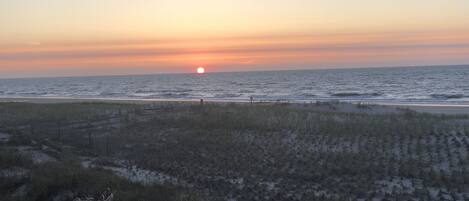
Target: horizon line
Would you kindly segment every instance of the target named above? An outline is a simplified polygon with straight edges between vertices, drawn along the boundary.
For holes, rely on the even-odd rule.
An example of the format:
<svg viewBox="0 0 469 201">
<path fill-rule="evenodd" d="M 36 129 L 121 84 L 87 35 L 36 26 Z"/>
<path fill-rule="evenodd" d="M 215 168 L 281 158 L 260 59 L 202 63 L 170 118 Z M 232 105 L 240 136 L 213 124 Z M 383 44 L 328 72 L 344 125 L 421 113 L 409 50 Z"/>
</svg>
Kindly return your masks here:
<svg viewBox="0 0 469 201">
<path fill-rule="evenodd" d="M 414 68 L 423 67 L 421 68 L 428 67 L 456 67 L 469 66 L 469 63 L 465 64 L 452 64 L 418 65 L 409 65 L 387 66 L 377 66 L 355 67 L 320 67 L 312 69 L 312 68 L 285 69 L 265 70 L 255 70 L 233 71 L 213 71 L 205 72 L 205 74 L 233 73 L 238 73 L 261 72 L 272 72 L 295 71 L 305 71 L 328 70 L 347 70 L 370 69 L 378 69 L 383 68 L 381 69 L 392 68 Z M 112 74 L 90 75 L 81 75 L 59 76 L 47 76 L 15 77 L 0 77 L 0 80 L 10 80 L 33 79 L 43 79 L 66 78 L 82 78 L 105 77 L 115 77 L 138 76 L 144 76 L 167 75 L 180 75 L 191 74 L 196 75 L 196 72 L 160 72 L 162 73 L 134 74 Z"/>
</svg>

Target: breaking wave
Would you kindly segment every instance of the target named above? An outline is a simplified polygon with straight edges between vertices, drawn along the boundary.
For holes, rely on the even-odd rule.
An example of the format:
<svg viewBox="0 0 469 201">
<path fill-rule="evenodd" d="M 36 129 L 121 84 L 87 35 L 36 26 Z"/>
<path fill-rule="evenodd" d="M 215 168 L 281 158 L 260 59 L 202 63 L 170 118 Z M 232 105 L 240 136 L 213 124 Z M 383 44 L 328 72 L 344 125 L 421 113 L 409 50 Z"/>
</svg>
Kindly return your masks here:
<svg viewBox="0 0 469 201">
<path fill-rule="evenodd" d="M 332 93 L 331 96 L 336 97 L 373 97 L 382 96 L 382 93 L 372 92 L 374 93 L 366 93 L 350 92 L 340 92 L 338 93 Z"/>
<path fill-rule="evenodd" d="M 432 94 L 430 95 L 432 98 L 439 99 L 458 99 L 467 97 L 469 97 L 463 94 Z"/>
</svg>

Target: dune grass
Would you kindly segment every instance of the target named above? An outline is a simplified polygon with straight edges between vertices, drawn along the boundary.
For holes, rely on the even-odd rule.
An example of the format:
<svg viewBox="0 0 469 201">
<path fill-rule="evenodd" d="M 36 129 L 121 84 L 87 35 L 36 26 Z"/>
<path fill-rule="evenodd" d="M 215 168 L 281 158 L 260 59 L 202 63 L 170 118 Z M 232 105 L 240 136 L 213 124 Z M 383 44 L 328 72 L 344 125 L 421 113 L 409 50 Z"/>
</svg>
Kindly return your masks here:
<svg viewBox="0 0 469 201">
<path fill-rule="evenodd" d="M 327 200 L 372 199 L 405 200 L 409 199 L 432 200 L 463 200 L 469 198 L 469 117 L 464 115 L 436 115 L 416 113 L 409 110 L 400 110 L 394 113 L 372 113 L 373 107 L 356 107 L 365 112 L 356 113 L 342 112 L 337 103 L 300 105 L 284 104 L 176 104 L 166 103 L 150 105 L 92 103 L 40 105 L 22 104 L 0 104 L 0 111 L 7 112 L 9 118 L 0 118 L 0 126 L 16 132 L 9 144 L 13 146 L 23 145 L 34 141 L 62 151 L 70 149 L 76 154 L 108 159 L 102 161 L 125 160 L 140 168 L 162 172 L 177 178 L 190 184 L 190 190 L 208 196 L 203 200 L 216 200 L 233 198 L 239 200 Z M 102 174 L 101 170 L 82 170 L 72 168 L 72 173 L 65 171 L 61 177 L 72 177 L 76 174 L 84 178 L 90 178 Z M 84 188 L 80 182 L 72 184 L 57 180 L 44 183 L 58 183 L 72 189 Z M 106 185 L 97 183 L 80 191 L 92 193 L 92 189 L 102 189 Z M 121 181 L 109 175 L 108 180 L 113 188 L 119 188 Z M 145 195 L 146 189 L 138 185 L 126 187 L 135 191 L 142 188 L 141 196 Z M 53 121 L 62 121 L 59 133 Z M 132 199 L 122 190 L 119 196 L 126 199 Z M 61 166 L 53 168 L 60 172 Z"/>
<path fill-rule="evenodd" d="M 0 175 L 0 193 L 2 196 L 2 200 L 19 200 L 26 201 L 49 200 L 76 200 L 80 199 L 85 200 L 89 199 L 100 200 L 104 193 L 108 192 L 108 197 L 111 193 L 116 200 L 128 201 L 139 200 L 155 200 L 168 201 L 172 200 L 183 201 L 192 201 L 197 199 L 192 195 L 174 187 L 165 187 L 156 185 L 144 186 L 116 176 L 110 171 L 98 168 L 85 168 L 81 167 L 77 158 L 70 155 L 64 156 L 63 155 L 60 162 L 49 162 L 41 164 L 33 164 L 29 156 L 9 150 L 0 150 L 0 171 L 18 172 L 22 174 Z"/>
</svg>

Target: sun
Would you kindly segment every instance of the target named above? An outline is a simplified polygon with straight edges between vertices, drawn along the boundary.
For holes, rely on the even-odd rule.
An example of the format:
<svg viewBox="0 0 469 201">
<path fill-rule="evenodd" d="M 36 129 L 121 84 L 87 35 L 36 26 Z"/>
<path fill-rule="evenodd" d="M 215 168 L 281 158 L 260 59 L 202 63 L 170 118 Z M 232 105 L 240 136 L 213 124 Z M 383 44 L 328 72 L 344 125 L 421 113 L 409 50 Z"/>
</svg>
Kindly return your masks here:
<svg viewBox="0 0 469 201">
<path fill-rule="evenodd" d="M 204 74 L 205 72 L 205 68 L 203 67 L 198 67 L 197 70 L 197 74 Z"/>
</svg>

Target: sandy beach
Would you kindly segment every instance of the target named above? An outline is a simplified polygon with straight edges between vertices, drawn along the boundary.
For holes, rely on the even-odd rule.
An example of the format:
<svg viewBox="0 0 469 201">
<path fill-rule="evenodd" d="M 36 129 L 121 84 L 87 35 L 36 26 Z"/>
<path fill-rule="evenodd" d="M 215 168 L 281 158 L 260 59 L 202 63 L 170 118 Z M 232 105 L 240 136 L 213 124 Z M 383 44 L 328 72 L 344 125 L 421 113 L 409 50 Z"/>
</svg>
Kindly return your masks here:
<svg viewBox="0 0 469 201">
<path fill-rule="evenodd" d="M 168 100 L 160 99 L 123 99 L 101 98 L 79 98 L 57 97 L 32 97 L 30 98 L 19 97 L 15 98 L 0 98 L 0 102 L 18 102 L 29 103 L 44 104 L 67 103 L 92 103 L 96 102 L 109 103 L 120 103 L 143 104 L 159 104 L 170 103 L 199 104 L 201 100 L 176 100 L 166 99 Z M 364 104 L 369 108 L 368 112 L 375 113 L 387 113 L 396 111 L 396 109 L 409 109 L 417 112 L 437 114 L 452 114 L 454 115 L 469 114 L 469 105 L 465 104 L 458 105 L 444 104 L 423 104 L 401 103 L 396 103 L 379 102 L 375 103 L 370 103 Z M 364 112 L 361 110 L 357 109 L 356 105 L 362 103 L 357 103 L 339 102 L 342 104 L 337 104 L 336 110 L 340 112 Z M 242 102 L 216 101 L 204 100 L 205 103 L 218 104 L 223 104 L 232 103 L 243 104 L 250 103 L 247 101 Z M 288 103 L 294 106 L 297 105 L 313 104 L 316 102 L 307 102 L 303 103 Z M 257 104 L 261 103 L 264 104 L 274 104 L 280 102 L 254 102 Z M 337 103 L 337 101 L 330 101 L 333 103 Z M 327 104 L 327 101 L 323 102 Z"/>
</svg>

